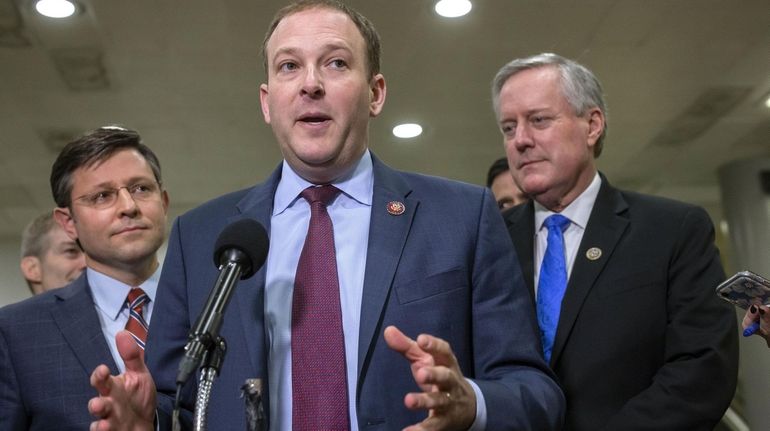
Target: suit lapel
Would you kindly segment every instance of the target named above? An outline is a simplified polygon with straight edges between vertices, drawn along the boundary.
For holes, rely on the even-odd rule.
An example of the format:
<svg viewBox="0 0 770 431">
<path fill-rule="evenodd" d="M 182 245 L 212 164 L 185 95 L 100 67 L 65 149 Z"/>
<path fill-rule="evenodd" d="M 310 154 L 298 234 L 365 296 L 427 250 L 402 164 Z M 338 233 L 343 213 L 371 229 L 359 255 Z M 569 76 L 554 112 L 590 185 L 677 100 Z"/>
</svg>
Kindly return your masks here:
<svg viewBox="0 0 770 431">
<path fill-rule="evenodd" d="M 369 359 L 381 331 L 380 325 L 384 306 L 388 299 L 398 264 L 406 242 L 419 201 L 408 197 L 411 189 L 404 179 L 396 172 L 387 167 L 372 155 L 374 175 L 374 187 L 372 203 L 366 265 L 360 318 L 358 364 L 358 385 L 364 380 L 360 377 L 365 374 Z M 392 202 L 404 203 L 404 212 L 398 216 L 388 212 L 388 205 Z"/>
<path fill-rule="evenodd" d="M 610 258 L 618 242 L 627 228 L 629 221 L 624 214 L 628 206 L 618 190 L 610 186 L 606 179 L 602 176 L 602 184 L 576 256 L 575 261 L 562 304 L 559 322 L 554 343 L 551 364 L 555 364 L 559 357 L 577 318 L 585 299 Z M 601 255 L 598 259 L 592 260 L 587 257 L 588 249 L 597 248 L 601 251 Z"/>
<path fill-rule="evenodd" d="M 266 276 L 266 265 L 263 265 L 251 278 L 243 281 L 235 291 L 235 298 L 245 334 L 266 334 L 263 317 L 264 303 L 264 291 Z M 250 218 L 256 220 L 264 226 L 269 236 L 270 230 L 270 223 L 275 191 L 281 175 L 281 165 L 279 164 L 267 181 L 253 188 L 236 206 L 240 213 L 227 219 L 228 224 L 244 218 Z M 266 377 L 267 375 L 266 346 L 262 337 L 246 336 L 246 342 L 252 367 Z"/>
<path fill-rule="evenodd" d="M 119 370 L 107 345 L 84 272 L 82 276 L 68 286 L 58 290 L 55 295 L 57 300 L 51 308 L 51 314 L 63 336 L 88 375 L 100 364 L 107 364 L 113 374 L 118 374 Z"/>
<path fill-rule="evenodd" d="M 534 220 L 534 204 L 530 200 L 528 203 L 516 207 L 507 214 L 505 214 L 507 228 L 514 244 L 516 252 L 525 281 L 531 296 L 534 304 L 535 299 L 534 288 L 534 237 L 535 233 Z"/>
</svg>

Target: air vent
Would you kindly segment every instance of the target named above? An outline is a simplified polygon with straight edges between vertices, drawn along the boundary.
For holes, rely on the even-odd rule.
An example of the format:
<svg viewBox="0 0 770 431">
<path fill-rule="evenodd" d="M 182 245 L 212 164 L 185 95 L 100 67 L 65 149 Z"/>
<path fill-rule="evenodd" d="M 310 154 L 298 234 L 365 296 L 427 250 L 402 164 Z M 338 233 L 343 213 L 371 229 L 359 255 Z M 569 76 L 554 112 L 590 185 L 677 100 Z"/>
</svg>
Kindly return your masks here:
<svg viewBox="0 0 770 431">
<path fill-rule="evenodd" d="M 66 144 L 81 136 L 83 131 L 79 129 L 61 128 L 46 128 L 38 130 L 38 134 L 42 140 L 46 148 L 53 154 L 58 155 Z"/>
<path fill-rule="evenodd" d="M 23 23 L 20 15 L 13 0 L 0 0 L 0 47 L 13 48 L 29 47 L 31 44 L 29 40 L 23 33 Z"/>
<path fill-rule="evenodd" d="M 711 88 L 702 93 L 684 112 L 665 125 L 662 130 L 652 141 L 653 145 L 666 147 L 675 146 L 680 146 L 695 139 L 704 133 L 721 118 L 745 98 L 750 91 L 749 87 L 726 86 Z"/>
<path fill-rule="evenodd" d="M 109 88 L 109 84 L 106 69 L 103 63 L 103 55 L 101 50 L 97 48 L 84 47 L 80 48 L 65 48 L 55 49 L 50 51 L 51 57 L 55 64 L 62 78 L 69 88 L 75 91 L 88 91 L 103 90 Z"/>
</svg>

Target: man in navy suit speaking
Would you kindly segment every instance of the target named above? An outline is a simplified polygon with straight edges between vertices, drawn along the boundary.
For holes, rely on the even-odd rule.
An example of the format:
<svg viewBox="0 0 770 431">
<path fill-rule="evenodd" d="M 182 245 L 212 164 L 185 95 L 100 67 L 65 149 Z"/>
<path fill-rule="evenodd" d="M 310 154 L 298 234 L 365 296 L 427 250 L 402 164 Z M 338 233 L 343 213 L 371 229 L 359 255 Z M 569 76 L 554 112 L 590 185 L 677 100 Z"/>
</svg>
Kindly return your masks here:
<svg viewBox="0 0 770 431">
<path fill-rule="evenodd" d="M 220 330 L 229 347 L 208 408 L 208 423 L 219 429 L 245 429 L 240 388 L 248 378 L 260 378 L 266 384 L 269 427 L 274 430 L 395 430 L 417 425 L 426 429 L 558 429 L 562 422 L 563 396 L 541 356 L 533 310 L 496 204 L 488 189 L 390 169 L 368 150 L 368 122 L 381 112 L 386 96 L 386 82 L 379 70 L 379 37 L 369 20 L 337 1 L 305 1 L 285 7 L 275 17 L 263 45 L 268 81 L 259 88 L 264 119 L 271 126 L 285 159 L 264 183 L 217 198 L 180 217 L 175 221 L 162 274 L 157 314 L 150 331 L 146 361 L 158 390 L 158 415 L 162 429 L 188 333 L 201 310 L 218 273 L 211 261 L 212 247 L 220 230 L 237 219 L 252 218 L 267 226 L 271 245 L 265 265 L 251 278 L 239 284 Z M 133 347 L 123 352 L 131 365 L 123 376 L 110 376 L 103 366 L 94 371 L 93 380 L 101 395 L 91 401 L 90 410 L 101 419 L 97 429 L 152 429 L 156 405 L 150 376 Z M 182 405 L 191 410 L 194 384 L 182 392 Z"/>
<path fill-rule="evenodd" d="M 127 327 L 141 344 L 146 336 L 146 324 L 152 314 L 160 270 L 156 252 L 164 241 L 168 198 L 161 185 L 160 163 L 154 153 L 140 141 L 139 135 L 132 130 L 111 126 L 95 130 L 66 145 L 52 166 L 51 185 L 56 206 L 54 217 L 70 238 L 78 243 L 85 255 L 86 269 L 81 276 L 63 288 L 51 290 L 24 301 L 0 309 L 0 427 L 4 430 L 84 430 L 92 420 L 87 408 L 87 401 L 98 393 L 89 385 L 89 375 L 97 365 L 104 364 L 115 373 L 125 369 L 115 344 L 115 334 Z"/>
</svg>

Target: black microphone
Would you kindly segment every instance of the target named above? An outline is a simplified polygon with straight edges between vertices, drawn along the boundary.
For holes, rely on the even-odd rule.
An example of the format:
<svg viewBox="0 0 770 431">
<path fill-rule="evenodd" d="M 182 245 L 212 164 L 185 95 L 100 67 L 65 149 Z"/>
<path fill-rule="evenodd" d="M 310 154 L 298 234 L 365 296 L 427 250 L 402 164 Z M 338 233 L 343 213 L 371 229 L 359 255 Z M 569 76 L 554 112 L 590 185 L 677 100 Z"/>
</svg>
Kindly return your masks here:
<svg viewBox="0 0 770 431">
<path fill-rule="evenodd" d="M 224 314 L 224 310 L 230 299 L 238 280 L 250 278 L 263 264 L 268 254 L 269 240 L 265 228 L 258 222 L 252 219 L 243 219 L 226 226 L 220 234 L 215 244 L 214 263 L 220 269 L 220 274 L 208 298 L 203 310 L 189 334 L 184 356 L 180 362 L 176 381 L 178 385 L 184 384 L 192 373 L 198 368 L 204 355 L 217 341 Z"/>
</svg>

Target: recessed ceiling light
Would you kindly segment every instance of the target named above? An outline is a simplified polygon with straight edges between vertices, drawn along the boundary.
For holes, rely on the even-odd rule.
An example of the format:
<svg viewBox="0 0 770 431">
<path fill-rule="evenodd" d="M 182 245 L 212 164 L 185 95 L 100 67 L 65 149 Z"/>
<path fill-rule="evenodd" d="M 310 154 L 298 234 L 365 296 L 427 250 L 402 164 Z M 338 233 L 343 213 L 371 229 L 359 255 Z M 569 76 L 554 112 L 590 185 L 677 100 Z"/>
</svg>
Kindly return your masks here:
<svg viewBox="0 0 770 431">
<path fill-rule="evenodd" d="M 393 128 L 393 133 L 396 137 L 403 138 L 413 138 L 420 135 L 422 132 L 422 128 L 419 124 L 411 123 L 406 123 L 398 125 Z"/>
<path fill-rule="evenodd" d="M 766 107 L 770 108 L 770 95 L 768 95 L 764 103 Z"/>
<path fill-rule="evenodd" d="M 450 18 L 460 17 L 469 13 L 472 8 L 472 3 L 468 0 L 441 0 L 435 4 L 435 10 L 439 15 Z"/>
<path fill-rule="evenodd" d="M 35 5 L 36 10 L 41 14 L 47 17 L 54 18 L 65 18 L 74 14 L 76 10 L 76 6 L 73 2 L 66 0 L 38 0 Z"/>
</svg>

